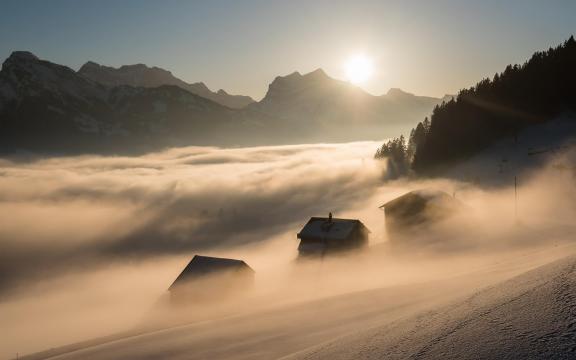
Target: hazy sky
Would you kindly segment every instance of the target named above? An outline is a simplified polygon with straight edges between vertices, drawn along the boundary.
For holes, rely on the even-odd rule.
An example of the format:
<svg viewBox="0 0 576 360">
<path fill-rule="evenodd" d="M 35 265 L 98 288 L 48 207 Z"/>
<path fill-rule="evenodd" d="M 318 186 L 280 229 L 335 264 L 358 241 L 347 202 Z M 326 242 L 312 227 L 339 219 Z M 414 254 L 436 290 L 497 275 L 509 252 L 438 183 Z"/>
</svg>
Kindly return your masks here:
<svg viewBox="0 0 576 360">
<path fill-rule="evenodd" d="M 4 59 L 14 50 L 29 50 L 42 58 L 67 65 L 76 69 L 88 60 L 111 66 L 140 63 L 162 67 L 189 82 L 203 81 L 212 89 L 223 88 L 230 92 L 261 98 L 274 77 L 295 71 L 308 72 L 320 67 L 333 77 L 343 78 L 343 62 L 353 54 L 363 53 L 374 59 L 377 72 L 363 87 L 373 94 L 383 94 L 391 87 L 398 87 L 417 94 L 440 96 L 446 93 L 452 93 L 500 70 L 507 64 L 525 61 L 533 52 L 560 43 L 576 32 L 576 1 L 572 0 L 394 1 L 317 1 L 301 0 L 279 1 L 218 1 L 136 1 L 20 0 L 8 1 L 0 0 L 0 58 Z"/>
</svg>

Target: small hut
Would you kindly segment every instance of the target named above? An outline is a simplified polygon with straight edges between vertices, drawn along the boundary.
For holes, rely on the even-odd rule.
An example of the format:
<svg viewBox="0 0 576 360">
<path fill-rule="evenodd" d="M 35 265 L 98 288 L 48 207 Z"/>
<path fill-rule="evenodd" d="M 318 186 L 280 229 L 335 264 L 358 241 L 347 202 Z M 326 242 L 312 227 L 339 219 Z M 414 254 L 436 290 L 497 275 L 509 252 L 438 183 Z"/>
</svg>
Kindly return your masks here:
<svg viewBox="0 0 576 360">
<path fill-rule="evenodd" d="M 300 256 L 311 256 L 318 255 L 322 256 L 326 253 L 343 251 L 361 248 L 367 245 L 370 232 L 362 222 L 356 219 L 347 219 L 333 218 L 331 212 L 328 217 L 312 217 L 297 235 L 300 242 L 298 249 Z"/>
<path fill-rule="evenodd" d="M 199 302 L 219 300 L 238 295 L 252 288 L 255 274 L 254 270 L 242 260 L 212 257 L 196 255 L 193 258 L 168 289 L 172 303 L 183 304 L 181 303 Z"/>
<path fill-rule="evenodd" d="M 431 225 L 447 219 L 453 215 L 462 207 L 461 203 L 453 197 L 442 191 L 430 190 L 415 190 L 407 193 L 386 203 L 379 208 L 385 212 L 385 223 L 389 238 L 393 241 L 399 237 L 407 235 L 412 235 L 417 232 L 425 230 Z"/>
</svg>

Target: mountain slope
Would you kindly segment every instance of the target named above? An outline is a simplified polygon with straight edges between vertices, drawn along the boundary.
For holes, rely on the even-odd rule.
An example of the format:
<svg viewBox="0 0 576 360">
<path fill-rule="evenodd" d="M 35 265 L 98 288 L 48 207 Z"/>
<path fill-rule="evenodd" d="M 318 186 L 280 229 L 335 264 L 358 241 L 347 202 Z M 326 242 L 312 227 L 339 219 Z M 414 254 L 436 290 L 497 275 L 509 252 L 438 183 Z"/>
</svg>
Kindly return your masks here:
<svg viewBox="0 0 576 360">
<path fill-rule="evenodd" d="M 462 301 L 387 325 L 360 332 L 314 348 L 297 355 L 296 359 L 467 359 L 573 359 L 576 351 L 576 327 L 574 310 L 576 306 L 576 257 L 571 256 L 528 272 L 498 285 L 490 287 Z"/>
<path fill-rule="evenodd" d="M 110 88 L 83 77 L 67 67 L 44 61 L 27 52 L 14 52 L 4 63 L 0 72 L 0 136 L 2 150 L 23 149 L 47 151 L 102 151 L 122 148 L 139 147 L 150 148 L 175 144 L 206 143 L 213 138 L 217 139 L 223 127 L 235 126 L 233 110 L 172 85 L 153 88 L 123 86 Z"/>
<path fill-rule="evenodd" d="M 263 113 L 273 115 L 283 121 L 308 129 L 309 133 L 315 133 L 331 140 L 343 140 L 347 137 L 362 139 L 378 139 L 395 133 L 408 131 L 415 123 L 415 119 L 420 119 L 429 114 L 433 107 L 441 102 L 441 99 L 413 95 L 397 89 L 391 89 L 388 94 L 381 96 L 374 96 L 349 83 L 330 78 L 321 68 L 305 75 L 296 72 L 283 77 L 278 77 L 270 84 L 267 94 L 260 102 L 252 104 L 247 108 Z"/>
<path fill-rule="evenodd" d="M 411 337 L 412 331 L 420 335 L 435 331 L 432 336 L 443 337 L 452 330 L 451 325 L 440 329 L 434 324 L 443 324 L 444 312 L 451 321 L 460 319 L 455 315 L 467 315 L 474 320 L 477 314 L 527 290 L 536 289 L 548 280 L 557 285 L 563 284 L 565 277 L 555 278 L 567 262 L 557 263 L 552 271 L 540 267 L 574 252 L 574 245 L 561 244 L 552 248 L 547 246 L 529 250 L 486 252 L 479 259 L 477 255 L 434 259 L 419 256 L 401 266 L 406 259 L 398 261 L 398 254 L 387 254 L 380 248 L 355 261 L 351 268 L 349 258 L 341 263 L 323 262 L 322 273 L 319 277 L 315 266 L 292 273 L 291 278 L 301 271 L 302 278 L 294 278 L 300 283 L 321 284 L 322 291 L 306 291 L 292 300 L 270 301 L 279 297 L 252 298 L 247 309 L 234 300 L 231 305 L 233 314 L 227 312 L 222 316 L 207 309 L 201 310 L 201 316 L 193 321 L 179 313 L 173 315 L 178 318 L 177 326 L 151 331 L 147 328 L 49 350 L 29 356 L 24 359 L 114 359 L 120 357 L 124 359 L 275 359 L 300 358 L 327 359 L 386 358 L 395 351 L 407 353 L 425 346 L 426 342 L 419 343 L 419 338 Z M 512 321 L 517 314 L 531 315 L 524 309 L 547 309 L 546 301 L 557 292 L 546 290 L 541 300 L 526 296 L 521 306 L 507 308 L 502 321 Z M 546 331 L 551 322 L 562 318 L 563 312 L 552 306 L 542 317 L 549 320 L 543 323 L 540 331 Z M 387 337 L 395 340 L 399 337 L 406 337 L 397 349 L 383 347 Z M 465 351 L 467 346 L 482 344 L 482 336 L 454 345 Z M 360 291 L 343 292 L 348 281 L 356 281 Z M 391 273 L 404 270 L 414 273 L 401 280 Z M 294 297 L 294 291 L 290 284 L 283 281 L 286 290 Z M 404 324 L 413 324 L 414 318 L 421 321 L 407 331 Z M 497 331 L 487 335 L 493 337 L 503 334 L 502 329 L 494 327 Z M 528 329 L 538 328 L 539 324 L 533 321 Z M 373 287 L 367 284 L 375 285 L 381 281 L 388 285 Z M 374 276 L 374 271 L 393 276 Z M 371 279 L 369 283 L 358 282 L 359 278 Z M 506 358 L 504 352 L 491 358 Z M 527 272 L 535 268 L 537 275 Z M 478 358 L 469 354 L 465 359 Z M 535 304 L 525 303 L 535 299 Z"/>
<path fill-rule="evenodd" d="M 255 101 L 248 96 L 230 95 L 221 89 L 217 92 L 212 92 L 205 84 L 201 82 L 189 84 L 177 78 L 169 71 L 156 67 L 149 67 L 143 64 L 127 65 L 116 68 L 105 66 L 89 61 L 80 68 L 78 73 L 83 76 L 96 82 L 109 86 L 128 85 L 138 87 L 156 87 L 164 85 L 174 85 L 190 92 L 231 108 L 242 108 Z"/>
<path fill-rule="evenodd" d="M 21 144 L 42 146 L 44 141 L 58 141 L 65 138 L 73 138 L 76 133 L 98 133 L 98 128 L 105 127 L 105 123 L 97 124 L 100 118 L 105 119 L 111 110 L 107 102 L 107 91 L 105 87 L 80 77 L 72 70 L 66 67 L 41 60 L 27 52 L 14 52 L 4 63 L 0 72 L 0 137 L 2 141 L 2 147 Z"/>
<path fill-rule="evenodd" d="M 421 143 L 417 145 L 413 165 L 416 171 L 422 173 L 435 172 L 445 166 L 466 158 L 480 151 L 497 140 L 507 136 L 514 136 L 525 127 L 549 121 L 564 113 L 576 113 L 576 41 L 571 36 L 566 42 L 555 48 L 535 53 L 529 61 L 522 65 L 508 66 L 501 74 L 496 74 L 492 80 L 484 79 L 473 87 L 460 92 L 455 101 L 451 101 L 435 109 L 431 117 L 431 124 Z"/>
</svg>

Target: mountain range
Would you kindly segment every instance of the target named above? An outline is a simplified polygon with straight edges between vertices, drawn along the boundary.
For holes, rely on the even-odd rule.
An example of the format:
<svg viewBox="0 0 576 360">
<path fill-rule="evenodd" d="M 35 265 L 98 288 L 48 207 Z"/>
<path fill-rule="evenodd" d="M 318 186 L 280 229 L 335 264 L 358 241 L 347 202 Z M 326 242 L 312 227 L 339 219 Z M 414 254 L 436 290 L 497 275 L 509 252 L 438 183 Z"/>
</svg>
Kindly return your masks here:
<svg viewBox="0 0 576 360">
<path fill-rule="evenodd" d="M 140 64 L 114 68 L 88 62 L 77 71 L 62 65 L 40 59 L 30 52 L 16 51 L 3 63 L 0 73 L 0 151 L 28 150 L 40 152 L 121 152 L 146 151 L 169 146 L 198 145 L 232 146 L 366 140 L 376 140 L 407 131 L 445 99 L 417 96 L 395 89 L 382 96 L 374 96 L 351 84 L 331 78 L 321 69 L 303 75 L 296 73 L 274 79 L 263 99 L 257 103 L 248 97 L 231 95 L 222 90 L 214 93 L 202 83 L 188 83 L 173 76 L 169 71 Z"/>
<path fill-rule="evenodd" d="M 324 135 L 324 141 L 340 141 L 373 139 L 375 133 L 380 138 L 409 131 L 406 125 L 412 123 L 415 118 L 420 120 L 427 116 L 436 105 L 451 99 L 451 97 L 437 98 L 413 95 L 398 89 L 391 89 L 386 95 L 374 96 L 349 83 L 331 78 L 321 68 L 310 73 L 303 75 L 297 72 L 283 77 L 276 77 L 270 85 L 266 95 L 261 101 L 251 104 L 246 108 L 273 116 L 283 122 L 288 122 L 300 128 L 312 128 Z"/>
<path fill-rule="evenodd" d="M 112 87 L 122 85 L 128 85 L 136 87 L 144 87 L 151 88 L 166 85 L 174 85 L 195 94 L 225 106 L 232 108 L 241 108 L 255 101 L 249 96 L 235 95 L 230 95 L 223 88 L 213 93 L 203 82 L 188 83 L 175 77 L 171 72 L 157 67 L 149 67 L 143 64 L 126 65 L 116 68 L 100 65 L 92 61 L 88 61 L 79 69 L 78 74 L 99 83 Z"/>
</svg>

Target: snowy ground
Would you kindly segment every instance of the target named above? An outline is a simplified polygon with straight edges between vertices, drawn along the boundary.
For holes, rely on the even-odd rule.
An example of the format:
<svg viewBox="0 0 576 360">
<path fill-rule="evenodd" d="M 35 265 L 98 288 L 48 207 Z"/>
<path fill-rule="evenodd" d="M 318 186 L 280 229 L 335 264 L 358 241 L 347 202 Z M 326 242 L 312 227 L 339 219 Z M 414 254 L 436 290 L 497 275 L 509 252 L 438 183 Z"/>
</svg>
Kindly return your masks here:
<svg viewBox="0 0 576 360">
<path fill-rule="evenodd" d="M 381 325 L 296 354 L 292 359 L 491 359 L 574 359 L 576 355 L 576 256 L 569 256 L 480 291 L 463 300 L 388 324 Z"/>
<path fill-rule="evenodd" d="M 481 185 L 498 186 L 510 186 L 514 184 L 515 175 L 518 181 L 524 180 L 532 170 L 540 167 L 545 163 L 553 161 L 557 171 L 571 171 L 574 165 L 555 159 L 559 154 L 564 153 L 576 144 L 576 126 L 575 115 L 567 114 L 551 121 L 526 128 L 518 133 L 517 136 L 502 139 L 465 161 L 450 169 L 446 175 L 451 178 L 463 180 Z"/>
<path fill-rule="evenodd" d="M 573 244 L 559 244 L 551 247 L 541 247 L 453 262 L 453 268 L 438 271 L 425 282 L 413 282 L 322 298 L 291 305 L 254 311 L 120 339 L 68 352 L 50 358 L 55 359 L 271 359 L 286 356 L 307 359 L 408 358 L 412 357 L 433 358 L 503 358 L 504 353 L 523 360 L 533 355 L 543 356 L 571 351 L 574 343 L 572 307 L 576 306 L 573 269 L 576 265 L 576 260 L 573 256 L 550 265 L 545 265 L 576 250 Z M 442 263 L 421 261 L 422 271 L 431 271 Z M 44 355 L 32 358 L 48 358 Z"/>
</svg>

